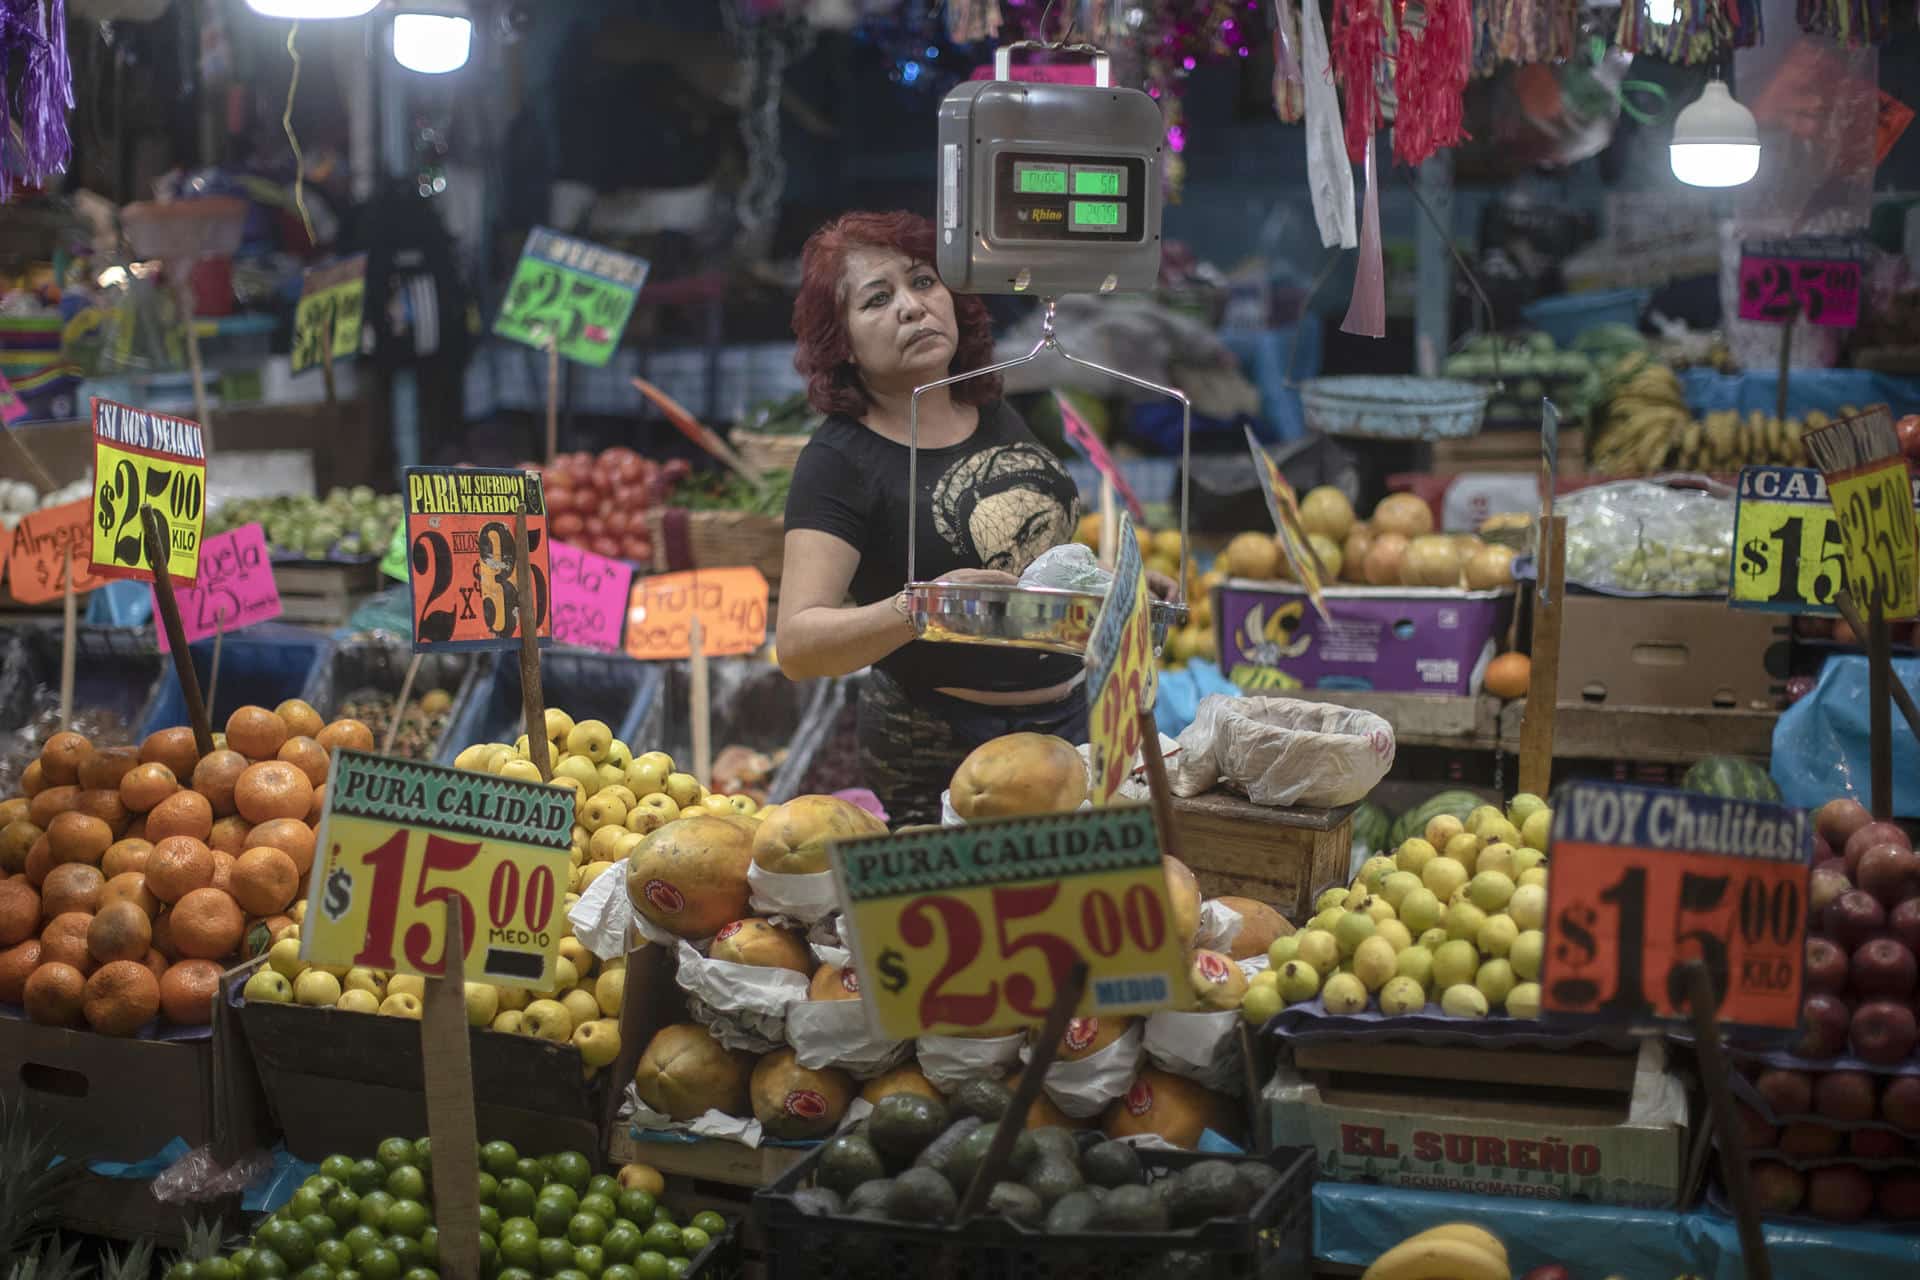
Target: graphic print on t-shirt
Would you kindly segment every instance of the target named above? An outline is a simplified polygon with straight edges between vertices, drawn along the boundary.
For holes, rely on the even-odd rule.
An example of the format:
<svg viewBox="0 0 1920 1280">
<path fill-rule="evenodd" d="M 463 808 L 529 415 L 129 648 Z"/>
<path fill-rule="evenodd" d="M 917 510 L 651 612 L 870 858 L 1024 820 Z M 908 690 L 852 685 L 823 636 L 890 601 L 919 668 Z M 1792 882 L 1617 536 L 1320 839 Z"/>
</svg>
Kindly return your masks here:
<svg viewBox="0 0 1920 1280">
<path fill-rule="evenodd" d="M 961 458 L 944 474 L 934 489 L 931 506 L 938 532 L 959 557 L 975 559 L 982 567 L 1019 575 L 1040 553 L 1071 540 L 1075 530 L 1077 500 L 1071 499 L 1071 484 L 1053 457 L 1039 446 L 1024 443 L 994 447 Z"/>
</svg>

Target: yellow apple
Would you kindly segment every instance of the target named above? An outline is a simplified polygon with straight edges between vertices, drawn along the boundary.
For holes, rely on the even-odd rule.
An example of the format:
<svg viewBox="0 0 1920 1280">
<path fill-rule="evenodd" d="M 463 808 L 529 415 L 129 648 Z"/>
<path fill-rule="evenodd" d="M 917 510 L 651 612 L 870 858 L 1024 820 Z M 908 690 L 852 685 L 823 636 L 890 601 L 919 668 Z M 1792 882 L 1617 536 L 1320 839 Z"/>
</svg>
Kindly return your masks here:
<svg viewBox="0 0 1920 1280">
<path fill-rule="evenodd" d="M 608 1017 L 619 1017 L 624 997 L 625 970 L 624 965 L 619 968 L 611 968 L 601 974 L 596 981 L 594 989 L 596 1002 L 601 1013 Z"/>
<path fill-rule="evenodd" d="M 559 1001 L 568 1013 L 574 1027 L 577 1028 L 601 1016 L 595 992 L 591 987 L 576 987 L 563 993 Z"/>
<path fill-rule="evenodd" d="M 335 1007 L 342 1011 L 369 1014 L 378 1013 L 380 999 L 373 993 L 363 989 L 351 989 L 343 992 Z"/>
<path fill-rule="evenodd" d="M 506 1034 L 525 1034 L 524 1025 L 524 1016 L 520 1010 L 502 1010 L 490 1025 L 490 1030 Z"/>
<path fill-rule="evenodd" d="M 249 978 L 243 988 L 243 997 L 247 1002 L 285 1004 L 292 1003 L 294 996 L 292 985 L 287 976 L 269 966 L 264 966 Z"/>
<path fill-rule="evenodd" d="M 343 995 L 339 980 L 323 970 L 310 969 L 294 981 L 294 996 L 296 1003 L 311 1007 L 333 1007 Z"/>
<path fill-rule="evenodd" d="M 499 1010 L 499 993 L 492 985 L 476 983 L 464 983 L 464 997 L 469 1026 L 483 1028 L 491 1024 Z"/>
<path fill-rule="evenodd" d="M 531 1002 L 524 1012 L 522 1025 L 526 1034 L 539 1038 L 559 1043 L 569 1042 L 573 1029 L 573 1018 L 561 1001 L 550 999 L 541 999 Z"/>
<path fill-rule="evenodd" d="M 296 936 L 274 942 L 268 953 L 268 966 L 291 981 L 298 978 L 308 967 L 300 957 L 300 941 Z"/>
<path fill-rule="evenodd" d="M 410 996 L 417 1002 L 424 997 L 424 979 L 418 975 L 404 974 L 394 974 L 388 981 L 386 988 L 386 996 L 391 997 L 397 994 L 405 994 Z"/>
<path fill-rule="evenodd" d="M 592 1019 L 576 1027 L 570 1038 L 587 1066 L 596 1069 L 610 1064 L 618 1057 L 621 1043 L 617 1025 L 612 1019 Z"/>
</svg>

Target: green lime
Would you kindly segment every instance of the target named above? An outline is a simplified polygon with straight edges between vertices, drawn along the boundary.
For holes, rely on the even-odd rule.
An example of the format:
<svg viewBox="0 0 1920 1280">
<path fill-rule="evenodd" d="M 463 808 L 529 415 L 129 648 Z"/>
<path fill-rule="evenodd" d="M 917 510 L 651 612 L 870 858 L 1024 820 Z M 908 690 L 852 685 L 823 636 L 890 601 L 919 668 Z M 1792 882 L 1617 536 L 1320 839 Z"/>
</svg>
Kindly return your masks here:
<svg viewBox="0 0 1920 1280">
<path fill-rule="evenodd" d="M 405 1165 L 391 1171 L 385 1180 L 384 1189 L 397 1200 L 423 1200 L 426 1194 L 427 1179 L 419 1166 Z"/>
<path fill-rule="evenodd" d="M 637 1188 L 627 1188 L 620 1191 L 618 1198 L 618 1216 L 643 1228 L 651 1224 L 657 1202 L 652 1194 Z"/>
<path fill-rule="evenodd" d="M 556 1274 L 554 1280 L 593 1280 L 576 1267 L 569 1267 Z"/>
<path fill-rule="evenodd" d="M 564 1237 L 543 1235 L 537 1246 L 540 1274 L 550 1277 L 572 1267 L 574 1248 Z"/>
<path fill-rule="evenodd" d="M 233 1263 L 224 1257 L 207 1258 L 195 1263 L 195 1280 L 238 1280 L 239 1272 Z"/>
<path fill-rule="evenodd" d="M 577 1246 L 600 1244 L 608 1231 L 608 1219 L 598 1214 L 582 1211 L 573 1215 L 567 1223 L 566 1234 L 570 1242 Z"/>
<path fill-rule="evenodd" d="M 324 1239 L 316 1245 L 315 1254 L 317 1261 L 336 1271 L 352 1266 L 355 1260 L 351 1249 L 344 1239 Z"/>
<path fill-rule="evenodd" d="M 565 1238 L 567 1226 L 573 1216 L 571 1209 L 565 1202 L 557 1198 L 543 1196 L 536 1202 L 531 1216 L 542 1238 Z"/>
<path fill-rule="evenodd" d="M 603 1174 L 597 1174 L 591 1178 L 586 1189 L 587 1193 L 604 1195 L 610 1198 L 617 1198 L 620 1187 L 617 1179 L 611 1175 Z"/>
<path fill-rule="evenodd" d="M 314 1240 L 304 1228 L 291 1220 L 273 1224 L 279 1228 L 273 1241 L 268 1242 L 268 1247 L 281 1256 L 290 1270 L 300 1270 L 311 1264 L 314 1258 Z"/>
<path fill-rule="evenodd" d="M 343 1240 L 349 1246 L 355 1265 L 359 1264 L 369 1252 L 381 1245 L 382 1234 L 371 1226 L 359 1225 L 348 1231 Z"/>
<path fill-rule="evenodd" d="M 539 1236 L 532 1223 L 524 1219 L 512 1219 L 503 1224 L 497 1239 L 502 1260 L 507 1266 L 531 1270 L 537 1268 L 539 1263 Z"/>
<path fill-rule="evenodd" d="M 611 1224 L 601 1242 L 609 1260 L 614 1263 L 631 1263 L 643 1247 L 643 1232 L 631 1222 L 620 1220 Z"/>
<path fill-rule="evenodd" d="M 593 1280 L 597 1280 L 606 1265 L 604 1250 L 600 1246 L 591 1244 L 575 1247 L 574 1267 Z"/>
<path fill-rule="evenodd" d="M 348 1181 L 354 1168 L 355 1161 L 350 1157 L 343 1154 L 336 1154 L 325 1157 L 319 1166 L 318 1174 L 342 1183 Z"/>
<path fill-rule="evenodd" d="M 695 1214 L 688 1224 L 707 1233 L 710 1237 L 724 1234 L 726 1230 L 726 1221 L 723 1216 L 711 1209 Z"/>
<path fill-rule="evenodd" d="M 383 1247 L 394 1254 L 398 1259 L 403 1270 L 419 1265 L 422 1260 L 422 1251 L 418 1239 L 397 1235 L 388 1235 L 383 1242 Z"/>
<path fill-rule="evenodd" d="M 364 1280 L 363 1274 L 356 1265 L 342 1270 L 335 1271 L 333 1280 Z"/>
<path fill-rule="evenodd" d="M 387 1211 L 384 1228 L 387 1233 L 417 1240 L 432 1222 L 432 1214 L 418 1199 L 403 1198 L 396 1201 Z"/>
<path fill-rule="evenodd" d="M 481 1205 L 478 1209 L 478 1218 L 480 1229 L 483 1233 L 492 1236 L 497 1240 L 502 1223 L 498 1210 L 492 1205 Z"/>
<path fill-rule="evenodd" d="M 545 1166 L 537 1159 L 522 1157 L 515 1162 L 514 1175 L 528 1182 L 537 1189 L 544 1187 L 549 1180 Z"/>
<path fill-rule="evenodd" d="M 332 1276 L 331 1269 L 322 1264 L 316 1262 L 307 1266 L 294 1274 L 293 1280 L 331 1280 Z"/>
<path fill-rule="evenodd" d="M 335 1224 L 337 1230 L 346 1231 L 358 1223 L 359 1195 L 351 1189 L 342 1188 L 329 1197 L 326 1204 L 325 1211 Z"/>
<path fill-rule="evenodd" d="M 296 1190 L 287 1203 L 288 1215 L 296 1220 L 303 1218 L 312 1214 L 324 1212 L 325 1197 L 316 1189 L 303 1185 L 300 1189 Z"/>
<path fill-rule="evenodd" d="M 248 1262 L 247 1272 L 248 1280 L 281 1280 L 289 1275 L 289 1269 L 286 1263 L 277 1252 L 265 1247 L 257 1249 Z"/>
<path fill-rule="evenodd" d="M 576 1212 L 591 1214 L 611 1221 L 618 1217 L 618 1211 L 615 1199 L 600 1193 L 589 1193 L 581 1197 Z"/>
<path fill-rule="evenodd" d="M 656 1222 L 644 1232 L 644 1247 L 671 1257 L 679 1255 L 682 1251 L 682 1232 L 669 1222 Z"/>
<path fill-rule="evenodd" d="M 601 1274 L 601 1280 L 638 1280 L 638 1273 L 632 1265 L 616 1263 L 608 1266 Z"/>
<path fill-rule="evenodd" d="M 422 1264 L 436 1269 L 439 1264 L 439 1253 L 438 1248 L 439 1232 L 437 1226 L 429 1225 L 419 1236 Z"/>
<path fill-rule="evenodd" d="M 248 1263 L 256 1250 L 250 1246 L 243 1246 L 228 1256 L 227 1260 L 237 1275 L 242 1276 L 246 1274 Z"/>
<path fill-rule="evenodd" d="M 197 1280 L 197 1266 L 194 1262 L 184 1259 L 171 1265 L 165 1274 L 164 1280 Z"/>
<path fill-rule="evenodd" d="M 483 1170 L 478 1174 L 477 1181 L 478 1199 L 480 1204 L 492 1204 L 498 1191 L 499 1180 Z"/>
<path fill-rule="evenodd" d="M 514 1175 L 519 1156 L 512 1144 L 502 1141 L 494 1141 L 484 1144 L 480 1151 L 480 1162 L 485 1171 L 497 1179 L 503 1180 Z"/>
<path fill-rule="evenodd" d="M 423 1266 L 416 1266 L 406 1270 L 402 1280 L 439 1280 L 437 1271 Z"/>
<path fill-rule="evenodd" d="M 494 1280 L 538 1280 L 537 1275 L 532 1271 L 519 1267 L 508 1267 L 501 1270 Z"/>
<path fill-rule="evenodd" d="M 345 1180 L 350 1188 L 358 1194 L 363 1196 L 383 1186 L 388 1170 L 374 1159 L 363 1159 L 355 1163 L 349 1177 Z"/>
<path fill-rule="evenodd" d="M 499 1252 L 495 1238 L 485 1233 L 479 1233 L 478 1243 L 480 1258 L 480 1270 L 482 1276 L 491 1277 L 499 1270 Z"/>
<path fill-rule="evenodd" d="M 501 1180 L 493 1200 L 495 1207 L 507 1218 L 530 1217 L 536 1202 L 537 1192 L 533 1185 L 515 1175 Z"/>
<path fill-rule="evenodd" d="M 411 1162 L 422 1168 L 431 1167 L 431 1137 L 423 1137 L 412 1142 L 412 1153 Z"/>
<path fill-rule="evenodd" d="M 338 1229 L 330 1217 L 323 1212 L 317 1212 L 301 1218 L 298 1223 L 310 1240 L 316 1243 L 322 1240 L 330 1239 L 338 1234 Z M 199 1280 L 224 1280 L 218 1276 L 208 1276 L 203 1266 Z"/>
<path fill-rule="evenodd" d="M 395 1197 L 383 1190 L 375 1190 L 362 1196 L 359 1205 L 359 1221 L 363 1224 L 380 1230 L 384 1233 L 386 1219 L 396 1201 Z"/>
<path fill-rule="evenodd" d="M 389 1171 L 414 1162 L 414 1147 L 411 1141 L 398 1138 L 389 1138 L 381 1142 L 376 1149 L 375 1158 L 383 1168 Z"/>
<path fill-rule="evenodd" d="M 650 1249 L 639 1254 L 634 1261 L 633 1266 L 639 1280 L 666 1280 L 668 1259 L 661 1253 Z"/>
<path fill-rule="evenodd" d="M 689 1271 L 692 1265 L 690 1260 L 684 1257 L 672 1257 L 667 1260 L 666 1273 L 668 1280 L 681 1280 Z"/>
<path fill-rule="evenodd" d="M 399 1258 L 390 1250 L 381 1245 L 371 1250 L 359 1260 L 359 1267 L 367 1280 L 397 1280 L 402 1270 Z"/>
<path fill-rule="evenodd" d="M 559 1153 L 552 1157 L 552 1172 L 555 1179 L 573 1188 L 578 1192 L 585 1192 L 593 1176 L 592 1166 L 585 1154 L 570 1151 Z"/>
<path fill-rule="evenodd" d="M 695 1227 L 689 1226 L 681 1230 L 682 1247 L 687 1257 L 696 1257 L 710 1244 L 710 1237 L 707 1232 Z"/>
<path fill-rule="evenodd" d="M 672 1212 L 666 1205 L 656 1205 L 653 1214 L 653 1223 L 657 1224 L 676 1225 Z"/>
</svg>

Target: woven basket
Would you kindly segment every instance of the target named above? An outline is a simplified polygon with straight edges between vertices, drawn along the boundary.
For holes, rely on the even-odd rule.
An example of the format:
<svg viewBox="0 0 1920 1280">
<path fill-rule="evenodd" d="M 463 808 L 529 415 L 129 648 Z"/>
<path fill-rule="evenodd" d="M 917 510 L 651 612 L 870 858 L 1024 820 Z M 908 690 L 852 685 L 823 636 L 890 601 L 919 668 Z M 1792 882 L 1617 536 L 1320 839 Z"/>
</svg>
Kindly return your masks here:
<svg viewBox="0 0 1920 1280">
<path fill-rule="evenodd" d="M 765 433 L 737 429 L 731 433 L 731 442 L 749 467 L 761 472 L 780 470 L 791 471 L 797 464 L 799 456 L 811 437 L 805 433 Z"/>
<path fill-rule="evenodd" d="M 678 508 L 656 509 L 649 516 L 656 571 L 665 572 L 745 566 L 755 567 L 777 589 L 783 562 L 784 524 L 781 518 L 741 512 L 719 511 L 690 511 Z"/>
</svg>

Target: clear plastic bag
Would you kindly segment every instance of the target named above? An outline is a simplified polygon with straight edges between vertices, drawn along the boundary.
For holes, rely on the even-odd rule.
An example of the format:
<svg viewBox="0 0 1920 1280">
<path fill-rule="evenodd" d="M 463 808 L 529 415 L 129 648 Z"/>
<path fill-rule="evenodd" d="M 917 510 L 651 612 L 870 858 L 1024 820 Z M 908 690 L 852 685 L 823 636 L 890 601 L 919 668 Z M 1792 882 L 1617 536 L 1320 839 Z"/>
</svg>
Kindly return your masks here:
<svg viewBox="0 0 1920 1280">
<path fill-rule="evenodd" d="M 211 1146 L 202 1146 L 189 1152 L 154 1178 L 151 1189 L 155 1198 L 165 1203 L 182 1204 L 208 1201 L 238 1194 L 274 1167 L 274 1158 L 269 1151 L 256 1150 L 224 1167 L 217 1163 Z"/>
<path fill-rule="evenodd" d="M 1581 490 L 1559 500 L 1559 509 L 1568 519 L 1567 581 L 1595 591 L 1624 596 L 1709 596 L 1726 594 L 1731 564 L 1735 510 L 1732 490 L 1712 482 L 1704 489 L 1675 487 L 1664 478 L 1618 482 Z"/>
<path fill-rule="evenodd" d="M 1252 803 L 1273 806 L 1305 805 L 1330 807 L 1362 800 L 1392 767 L 1396 745 L 1391 724 L 1371 712 L 1284 698 L 1238 698 L 1212 694 L 1201 701 L 1194 722 L 1180 735 L 1180 755 L 1169 764 L 1170 786 L 1176 795 L 1193 797 L 1224 781 L 1245 791 Z"/>
</svg>

